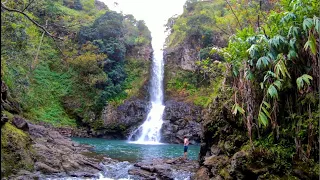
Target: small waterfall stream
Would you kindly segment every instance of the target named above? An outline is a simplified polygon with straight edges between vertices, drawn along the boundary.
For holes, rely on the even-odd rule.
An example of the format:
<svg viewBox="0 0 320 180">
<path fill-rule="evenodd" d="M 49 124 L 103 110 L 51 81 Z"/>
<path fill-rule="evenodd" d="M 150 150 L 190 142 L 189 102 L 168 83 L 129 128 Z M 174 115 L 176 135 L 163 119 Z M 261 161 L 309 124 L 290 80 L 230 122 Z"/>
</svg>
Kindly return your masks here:
<svg viewBox="0 0 320 180">
<path fill-rule="evenodd" d="M 155 56 L 154 54 L 152 64 L 151 81 L 150 94 L 151 108 L 144 123 L 140 127 L 133 131 L 129 137 L 129 140 L 132 141 L 133 135 L 140 137 L 133 143 L 151 144 L 158 143 L 160 142 L 160 130 L 162 126 L 163 122 L 162 118 L 165 106 L 163 104 L 163 84 L 164 64 L 163 59 L 162 50 L 158 50 L 160 51 L 155 51 Z"/>
</svg>

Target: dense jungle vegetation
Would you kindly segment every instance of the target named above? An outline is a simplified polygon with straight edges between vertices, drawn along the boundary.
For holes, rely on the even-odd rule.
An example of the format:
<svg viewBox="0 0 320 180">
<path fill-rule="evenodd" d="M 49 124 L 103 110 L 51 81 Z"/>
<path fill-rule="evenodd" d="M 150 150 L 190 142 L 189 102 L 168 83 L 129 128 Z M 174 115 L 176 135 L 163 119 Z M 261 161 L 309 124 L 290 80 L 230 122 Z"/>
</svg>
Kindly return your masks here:
<svg viewBox="0 0 320 180">
<path fill-rule="evenodd" d="M 245 149 L 256 149 L 266 158 L 275 156 L 274 172 L 288 173 L 292 170 L 293 162 L 303 162 L 319 175 L 319 128 L 320 108 L 319 104 L 320 70 L 319 56 L 320 34 L 319 1 L 313 0 L 247 1 L 249 0 L 234 1 L 219 0 L 207 1 L 188 0 L 185 5 L 183 14 L 169 19 L 166 25 L 170 35 L 166 40 L 166 49 L 172 49 L 185 43 L 194 43 L 199 53 L 195 58 L 197 67 L 194 71 L 176 70 L 175 76 L 168 81 L 167 85 L 168 91 L 177 91 L 186 96 L 186 100 L 202 106 L 210 110 L 214 100 L 226 92 L 231 92 L 225 103 L 232 102 L 232 114 L 237 121 L 247 132 L 248 142 L 240 148 Z M 258 166 L 267 166 L 263 159 Z"/>
<path fill-rule="evenodd" d="M 186 0 L 183 14 L 171 17 L 165 26 L 170 34 L 166 40 L 164 49 L 192 48 L 197 54 L 187 56 L 192 57 L 195 65 L 192 70 L 187 70 L 167 64 L 165 72 L 165 82 L 166 100 L 171 98 L 200 106 L 207 114 L 198 121 L 205 125 L 204 131 L 211 135 L 202 139 L 215 145 L 223 147 L 228 160 L 239 151 L 250 152 L 251 158 L 243 167 L 253 165 L 259 175 L 267 174 L 265 179 L 276 179 L 280 177 L 287 179 L 298 179 L 290 175 L 297 166 L 301 169 L 295 173 L 303 176 L 315 178 L 319 171 L 320 67 L 320 14 L 320 0 Z M 151 57 L 136 53 L 145 51 L 152 52 L 150 32 L 142 20 L 137 20 L 131 15 L 126 15 L 112 11 L 101 2 L 93 0 L 9 0 L 1 2 L 1 90 L 9 89 L 6 97 L 1 96 L 1 100 L 8 99 L 1 104 L 1 112 L 11 119 L 15 113 L 35 122 L 45 122 L 55 126 L 64 127 L 101 126 L 101 113 L 108 104 L 118 105 L 135 96 L 141 96 L 141 87 L 148 82 L 150 61 Z M 227 109 L 233 126 L 225 126 L 226 122 L 216 120 L 214 115 L 222 112 L 223 108 Z M 228 167 L 224 161 L 218 172 L 225 179 L 232 179 L 226 171 Z M 9 136 L 16 128 L 8 122 L 5 128 L 11 130 L 1 134 Z M 240 142 L 226 147 L 227 138 Z M 23 133 L 18 130 L 20 139 L 26 139 Z M 236 151 L 230 146 L 238 146 Z"/>
<path fill-rule="evenodd" d="M 1 2 L 1 73 L 2 81 L 7 85 L 10 92 L 10 98 L 18 103 L 19 107 L 12 109 L 10 113 L 19 113 L 31 120 L 47 122 L 56 126 L 73 126 L 86 124 L 88 121 L 98 119 L 103 108 L 107 103 L 119 103 L 135 94 L 142 85 L 146 81 L 151 57 L 144 57 L 136 53 L 139 49 L 148 48 L 152 50 L 150 33 L 143 20 L 137 20 L 131 15 L 124 15 L 110 10 L 101 2 L 93 0 L 46 0 L 28 1 L 24 0 L 14 1 Z"/>
</svg>

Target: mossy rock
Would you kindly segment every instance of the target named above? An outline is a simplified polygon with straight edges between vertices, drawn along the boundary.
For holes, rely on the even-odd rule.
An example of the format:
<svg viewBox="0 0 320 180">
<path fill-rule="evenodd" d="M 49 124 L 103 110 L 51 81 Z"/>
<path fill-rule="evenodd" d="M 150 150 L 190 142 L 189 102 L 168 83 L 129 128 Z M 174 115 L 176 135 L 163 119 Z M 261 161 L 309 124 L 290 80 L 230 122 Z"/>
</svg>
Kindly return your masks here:
<svg viewBox="0 0 320 180">
<path fill-rule="evenodd" d="M 228 162 L 229 164 L 229 158 L 226 156 L 214 156 L 216 155 L 205 158 L 204 165 L 207 166 L 218 166 L 216 167 L 225 166 Z"/>
<path fill-rule="evenodd" d="M 21 169 L 32 171 L 34 166 L 34 161 L 33 157 L 34 152 L 31 146 L 31 140 L 28 134 L 21 130 L 16 128 L 15 126 L 10 123 L 6 123 L 6 124 L 2 126 L 1 131 L 1 178 L 9 176 L 11 174 L 16 173 Z"/>
<path fill-rule="evenodd" d="M 7 111 L 2 111 L 1 113 L 6 115 L 8 118 L 10 122 L 12 122 L 14 115 Z"/>
<path fill-rule="evenodd" d="M 225 168 L 224 168 L 219 171 L 219 175 L 221 175 L 224 179 L 229 180 L 233 179 L 230 175 L 228 170 L 226 166 Z"/>
</svg>

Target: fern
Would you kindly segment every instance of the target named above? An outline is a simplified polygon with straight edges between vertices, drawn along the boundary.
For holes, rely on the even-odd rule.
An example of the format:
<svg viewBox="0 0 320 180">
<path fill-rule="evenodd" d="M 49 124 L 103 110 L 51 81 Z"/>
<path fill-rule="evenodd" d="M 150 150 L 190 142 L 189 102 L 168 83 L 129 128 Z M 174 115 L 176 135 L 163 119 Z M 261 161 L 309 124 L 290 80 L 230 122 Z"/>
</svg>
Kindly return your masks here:
<svg viewBox="0 0 320 180">
<path fill-rule="evenodd" d="M 312 78 L 313 77 L 307 74 L 303 74 L 303 75 L 296 79 L 297 86 L 300 91 L 304 86 L 306 82 L 307 85 L 310 85 L 310 80 L 314 79 Z"/>
<path fill-rule="evenodd" d="M 268 66 L 270 62 L 270 58 L 266 56 L 262 56 L 264 57 L 260 57 L 257 62 L 256 65 L 257 68 L 260 69 L 263 67 L 267 67 Z"/>
<path fill-rule="evenodd" d="M 313 20 L 310 18 L 306 18 L 303 22 L 303 27 L 304 31 L 308 31 L 310 28 L 311 30 L 311 28 L 313 25 Z"/>
</svg>

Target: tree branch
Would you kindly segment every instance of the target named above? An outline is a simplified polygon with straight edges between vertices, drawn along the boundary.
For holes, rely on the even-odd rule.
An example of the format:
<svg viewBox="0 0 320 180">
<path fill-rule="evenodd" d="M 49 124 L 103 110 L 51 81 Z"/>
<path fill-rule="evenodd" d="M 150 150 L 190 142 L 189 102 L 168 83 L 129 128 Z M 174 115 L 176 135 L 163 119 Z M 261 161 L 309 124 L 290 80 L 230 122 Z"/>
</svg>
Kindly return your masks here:
<svg viewBox="0 0 320 180">
<path fill-rule="evenodd" d="M 2 8 L 10 12 L 15 12 L 19 13 L 23 15 L 35 25 L 41 29 L 49 36 L 56 39 L 63 40 L 63 39 L 64 38 L 58 37 L 54 35 L 49 32 L 48 31 L 47 29 L 39 24 L 31 18 L 25 13 L 19 10 L 8 8 L 8 7 L 3 4 L 5 3 L 1 3 L 1 8 Z"/>
<path fill-rule="evenodd" d="M 22 11 L 23 13 L 34 1 L 35 0 L 31 0 L 29 3 Z"/>
<path fill-rule="evenodd" d="M 221 28 L 216 24 L 213 25 L 225 34 L 227 35 L 231 35 L 231 34 Z"/>
<path fill-rule="evenodd" d="M 229 0 L 225 0 L 228 5 L 230 8 L 238 23 L 242 31 L 242 27 L 240 22 L 238 18 L 232 8 L 228 1 Z"/>
<path fill-rule="evenodd" d="M 37 51 L 35 58 L 31 66 L 32 71 L 33 70 L 37 63 L 38 59 L 39 52 L 41 47 L 45 32 L 43 32 L 41 37 L 39 45 Z M 48 20 L 46 20 L 46 28 L 47 26 Z"/>
</svg>

